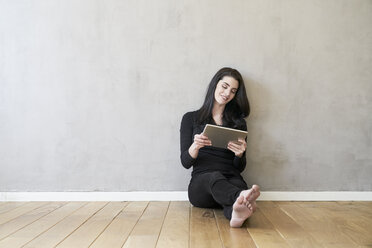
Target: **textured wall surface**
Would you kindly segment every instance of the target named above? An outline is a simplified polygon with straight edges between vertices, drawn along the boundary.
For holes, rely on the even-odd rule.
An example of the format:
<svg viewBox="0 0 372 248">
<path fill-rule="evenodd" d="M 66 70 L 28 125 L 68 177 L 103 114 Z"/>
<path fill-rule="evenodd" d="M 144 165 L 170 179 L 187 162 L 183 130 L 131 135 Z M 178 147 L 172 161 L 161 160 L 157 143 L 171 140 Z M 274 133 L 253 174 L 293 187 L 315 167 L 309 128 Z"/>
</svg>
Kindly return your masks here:
<svg viewBox="0 0 372 248">
<path fill-rule="evenodd" d="M 286 0 L 182 1 L 108 0 L 102 1 L 74 0 L 60 1 L 26 0 L 20 1 L 0 0 L 0 191 L 131 191 L 186 190 L 191 171 L 183 169 L 179 160 L 179 127 L 183 113 L 200 107 L 210 79 L 221 66 L 236 67 L 243 75 L 253 111 L 247 120 L 249 131 L 247 156 L 248 164 L 243 174 L 249 184 L 258 183 L 265 190 L 345 190 L 372 191 L 372 0 L 332 0 L 296 1 Z"/>
</svg>

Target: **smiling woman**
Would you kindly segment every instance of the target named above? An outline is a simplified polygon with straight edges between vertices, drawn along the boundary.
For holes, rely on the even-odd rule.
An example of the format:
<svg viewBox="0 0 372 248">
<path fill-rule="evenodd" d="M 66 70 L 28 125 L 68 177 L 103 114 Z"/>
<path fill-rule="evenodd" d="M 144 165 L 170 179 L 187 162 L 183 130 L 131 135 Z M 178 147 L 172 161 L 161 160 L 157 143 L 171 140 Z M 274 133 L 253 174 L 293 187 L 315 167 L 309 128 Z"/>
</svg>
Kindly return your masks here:
<svg viewBox="0 0 372 248">
<path fill-rule="evenodd" d="M 206 124 L 214 124 L 246 131 L 247 127 L 244 118 L 248 116 L 250 111 L 249 104 L 243 80 L 241 75 L 237 70 L 230 68 L 221 68 L 212 79 L 209 85 L 203 106 L 197 111 L 186 113 L 183 117 L 181 124 L 181 161 L 184 167 L 188 169 L 193 166 L 192 177 L 189 185 L 188 192 L 190 202 L 196 207 L 209 208 L 223 207 L 225 217 L 229 219 L 231 227 L 240 227 L 246 219 L 250 217 L 256 208 L 256 200 L 260 194 L 258 185 L 253 185 L 251 189 L 248 189 L 247 185 L 240 174 L 245 168 L 246 164 L 245 152 L 246 148 L 246 140 L 240 138 L 238 142 L 229 142 L 227 149 L 213 147 L 212 143 L 207 136 L 201 134 Z"/>
<path fill-rule="evenodd" d="M 216 103 L 220 106 L 222 106 L 231 101 L 235 95 L 239 85 L 238 81 L 236 80 L 232 77 L 228 76 L 224 76 L 218 83 L 214 95 Z"/>
</svg>

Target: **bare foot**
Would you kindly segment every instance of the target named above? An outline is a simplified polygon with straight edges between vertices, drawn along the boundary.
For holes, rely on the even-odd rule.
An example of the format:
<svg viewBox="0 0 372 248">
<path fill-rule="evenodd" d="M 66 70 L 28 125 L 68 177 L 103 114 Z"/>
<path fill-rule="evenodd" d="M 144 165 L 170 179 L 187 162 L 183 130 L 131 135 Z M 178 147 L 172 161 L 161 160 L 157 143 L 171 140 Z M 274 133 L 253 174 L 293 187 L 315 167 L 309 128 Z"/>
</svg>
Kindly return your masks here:
<svg viewBox="0 0 372 248">
<path fill-rule="evenodd" d="M 254 201 L 251 203 L 252 207 L 253 213 L 255 212 L 257 208 L 256 201 Z"/>
<path fill-rule="evenodd" d="M 244 201 L 244 196 L 242 195 L 240 195 L 236 200 L 234 204 L 233 205 L 232 217 L 230 221 L 230 226 L 233 227 L 241 227 L 245 220 L 251 216 L 253 212 L 253 207 L 251 203 L 247 202 Z"/>
<path fill-rule="evenodd" d="M 260 189 L 258 185 L 253 185 L 251 189 L 241 191 L 239 195 L 244 197 L 244 204 L 247 204 L 247 202 L 251 203 L 255 202 L 258 197 L 259 197 L 260 193 Z"/>
<path fill-rule="evenodd" d="M 253 191 L 250 198 L 248 200 L 251 202 L 256 201 L 256 200 L 260 195 L 260 187 L 257 185 L 253 185 L 251 189 Z"/>
</svg>

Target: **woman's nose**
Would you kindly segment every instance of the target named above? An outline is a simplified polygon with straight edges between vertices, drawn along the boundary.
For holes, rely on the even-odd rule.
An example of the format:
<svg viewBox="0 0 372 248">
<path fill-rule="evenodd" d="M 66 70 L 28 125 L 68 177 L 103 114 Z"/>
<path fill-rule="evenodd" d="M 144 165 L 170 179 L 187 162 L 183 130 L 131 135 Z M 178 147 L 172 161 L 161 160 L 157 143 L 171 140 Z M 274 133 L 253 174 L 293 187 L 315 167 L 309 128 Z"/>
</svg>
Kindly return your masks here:
<svg viewBox="0 0 372 248">
<path fill-rule="evenodd" d="M 230 90 L 227 89 L 224 91 L 224 95 L 227 97 L 231 96 L 230 95 Z"/>
</svg>

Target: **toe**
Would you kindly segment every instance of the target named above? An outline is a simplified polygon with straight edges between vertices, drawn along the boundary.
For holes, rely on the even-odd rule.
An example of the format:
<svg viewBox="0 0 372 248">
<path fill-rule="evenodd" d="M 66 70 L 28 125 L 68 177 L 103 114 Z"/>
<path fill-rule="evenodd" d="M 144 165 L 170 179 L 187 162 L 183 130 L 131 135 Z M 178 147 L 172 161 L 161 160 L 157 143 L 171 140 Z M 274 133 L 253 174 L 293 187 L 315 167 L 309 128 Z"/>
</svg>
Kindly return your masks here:
<svg viewBox="0 0 372 248">
<path fill-rule="evenodd" d="M 252 189 L 256 190 L 254 191 L 259 191 L 260 187 L 259 186 L 254 184 L 253 186 L 252 184 Z"/>
<path fill-rule="evenodd" d="M 237 203 L 239 204 L 243 204 L 244 200 L 244 197 L 243 196 L 239 196 L 237 199 Z"/>
<path fill-rule="evenodd" d="M 257 185 L 253 185 L 251 189 L 253 190 L 254 194 L 259 194 L 260 190 L 260 187 Z"/>
</svg>

